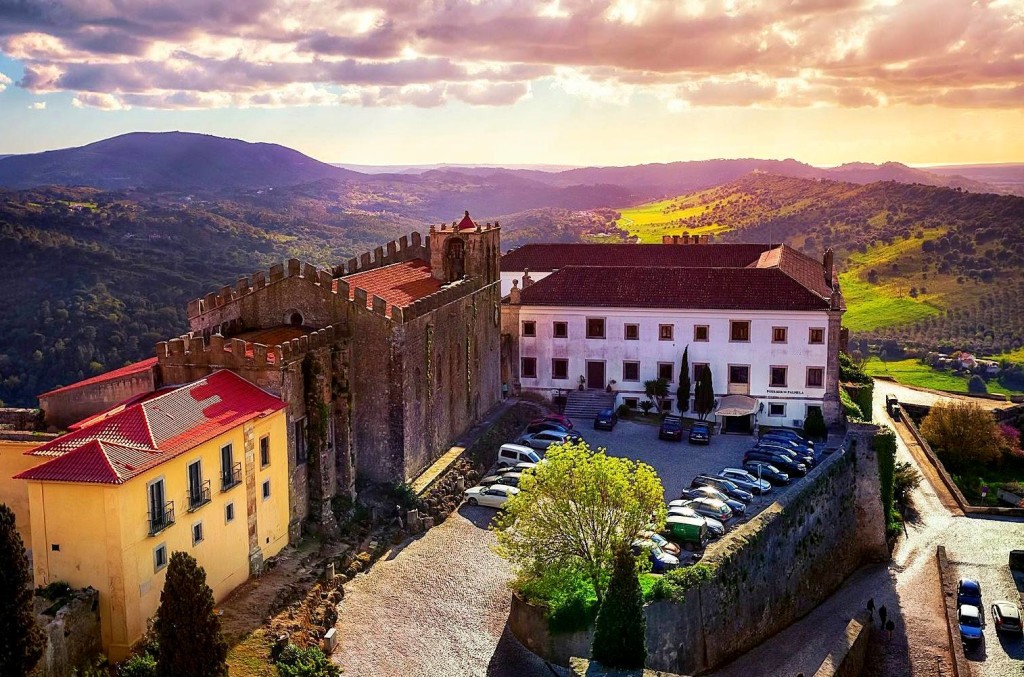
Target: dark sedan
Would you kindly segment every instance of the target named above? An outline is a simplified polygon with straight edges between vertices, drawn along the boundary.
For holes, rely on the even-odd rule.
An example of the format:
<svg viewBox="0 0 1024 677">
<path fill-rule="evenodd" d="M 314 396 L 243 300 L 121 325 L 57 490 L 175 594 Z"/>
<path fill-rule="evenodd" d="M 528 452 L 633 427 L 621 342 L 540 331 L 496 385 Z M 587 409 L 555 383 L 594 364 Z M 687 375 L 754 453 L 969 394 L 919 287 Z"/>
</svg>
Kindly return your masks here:
<svg viewBox="0 0 1024 677">
<path fill-rule="evenodd" d="M 759 461 L 749 461 L 744 463 L 744 468 L 754 476 L 767 481 L 776 486 L 782 486 L 790 483 L 790 479 L 789 475 L 767 462 Z"/>
<path fill-rule="evenodd" d="M 745 453 L 743 459 L 744 463 L 751 461 L 761 461 L 769 463 L 784 471 L 791 476 L 805 476 L 808 471 L 805 464 L 796 462 L 789 456 L 783 453 L 760 449 L 752 449 Z"/>
<path fill-rule="evenodd" d="M 678 417 L 666 417 L 662 422 L 659 431 L 659 439 L 674 441 L 681 441 L 683 436 L 683 430 L 681 422 Z"/>
<path fill-rule="evenodd" d="M 613 430 L 617 423 L 618 418 L 614 409 L 610 408 L 607 408 L 600 411 L 595 417 L 593 424 L 594 429 Z"/>
<path fill-rule="evenodd" d="M 972 605 L 980 608 L 982 603 L 982 593 L 980 584 L 977 580 L 971 579 L 961 579 L 958 584 L 957 599 L 957 605 Z"/>
<path fill-rule="evenodd" d="M 816 462 L 814 453 L 806 450 L 797 446 L 792 446 L 788 443 L 780 440 L 766 439 L 761 439 L 755 444 L 754 448 L 780 452 L 792 458 L 797 462 L 803 463 L 811 468 Z"/>
<path fill-rule="evenodd" d="M 697 488 L 703 486 L 710 486 L 720 491 L 729 497 L 744 503 L 750 503 L 753 499 L 753 495 L 748 491 L 742 489 L 734 483 L 722 477 L 711 475 L 698 475 L 691 481 L 691 488 Z"/>
<path fill-rule="evenodd" d="M 710 443 L 710 427 L 706 424 L 700 423 L 696 423 L 691 426 L 689 433 L 688 440 L 689 444 L 702 444 L 706 445 Z"/>
</svg>

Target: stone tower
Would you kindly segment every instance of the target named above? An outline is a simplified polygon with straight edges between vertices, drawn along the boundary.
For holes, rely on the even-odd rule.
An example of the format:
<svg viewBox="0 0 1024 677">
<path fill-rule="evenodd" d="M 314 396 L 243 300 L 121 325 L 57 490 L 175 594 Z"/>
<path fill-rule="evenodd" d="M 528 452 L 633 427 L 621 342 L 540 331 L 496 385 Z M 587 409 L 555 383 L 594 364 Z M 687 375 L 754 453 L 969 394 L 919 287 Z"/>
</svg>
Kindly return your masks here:
<svg viewBox="0 0 1024 677">
<path fill-rule="evenodd" d="M 466 210 L 462 220 L 449 226 L 431 227 L 429 236 L 430 263 L 432 276 L 444 283 L 454 282 L 465 277 L 478 278 L 489 284 L 498 281 L 499 275 L 500 240 L 498 222 L 482 226 L 474 222 Z"/>
</svg>

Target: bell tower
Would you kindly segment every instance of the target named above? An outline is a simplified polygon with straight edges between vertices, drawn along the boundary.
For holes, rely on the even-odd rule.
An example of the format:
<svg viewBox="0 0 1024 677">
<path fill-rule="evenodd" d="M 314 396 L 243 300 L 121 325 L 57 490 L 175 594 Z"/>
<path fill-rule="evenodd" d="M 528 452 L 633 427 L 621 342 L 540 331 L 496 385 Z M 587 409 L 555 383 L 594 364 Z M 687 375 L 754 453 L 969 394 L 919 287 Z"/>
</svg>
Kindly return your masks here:
<svg viewBox="0 0 1024 677">
<path fill-rule="evenodd" d="M 487 285 L 499 280 L 500 234 L 500 225 L 496 222 L 492 224 L 488 222 L 483 226 L 474 222 L 466 210 L 461 221 L 453 222 L 449 227 L 443 224 L 436 227 L 431 224 L 429 236 L 430 263 L 432 276 L 446 284 L 467 277 L 483 279 Z"/>
</svg>

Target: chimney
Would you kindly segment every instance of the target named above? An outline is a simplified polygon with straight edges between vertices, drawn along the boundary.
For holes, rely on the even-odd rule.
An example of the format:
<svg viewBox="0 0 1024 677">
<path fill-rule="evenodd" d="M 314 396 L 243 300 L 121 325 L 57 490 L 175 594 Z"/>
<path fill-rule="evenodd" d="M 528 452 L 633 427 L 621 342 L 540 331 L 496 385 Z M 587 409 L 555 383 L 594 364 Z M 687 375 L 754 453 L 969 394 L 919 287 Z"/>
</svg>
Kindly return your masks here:
<svg viewBox="0 0 1024 677">
<path fill-rule="evenodd" d="M 834 254 L 832 248 L 830 247 L 825 250 L 822 262 L 824 270 L 825 281 L 828 286 L 832 288 L 835 273 L 834 268 Z"/>
<path fill-rule="evenodd" d="M 509 296 L 509 300 L 510 304 L 515 305 L 519 305 L 521 302 L 521 291 L 519 287 L 519 282 L 517 279 L 513 279 L 513 285 L 510 291 Z"/>
<path fill-rule="evenodd" d="M 673 244 L 673 240 L 672 236 L 668 235 L 663 235 L 662 242 L 663 245 Z"/>
</svg>

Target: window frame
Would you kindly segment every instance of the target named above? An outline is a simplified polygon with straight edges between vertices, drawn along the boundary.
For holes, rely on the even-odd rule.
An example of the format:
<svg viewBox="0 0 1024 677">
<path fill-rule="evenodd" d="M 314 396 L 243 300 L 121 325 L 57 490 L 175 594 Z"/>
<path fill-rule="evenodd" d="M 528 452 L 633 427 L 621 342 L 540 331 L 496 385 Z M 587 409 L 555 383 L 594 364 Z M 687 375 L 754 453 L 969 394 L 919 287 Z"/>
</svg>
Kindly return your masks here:
<svg viewBox="0 0 1024 677">
<path fill-rule="evenodd" d="M 622 363 L 622 382 L 640 382 L 641 369 L 641 362 L 634 360 L 624 360 Z M 628 378 L 626 374 L 626 365 L 635 365 L 636 371 L 636 378 Z"/>
<path fill-rule="evenodd" d="M 520 374 L 521 378 L 527 378 L 534 379 L 538 378 L 537 373 L 537 357 L 520 357 Z M 527 364 L 531 365 L 530 371 L 533 373 L 527 373 Z"/>
<path fill-rule="evenodd" d="M 270 450 L 270 434 L 260 436 L 259 443 L 260 465 L 261 469 L 269 467 L 271 463 Z"/>
<path fill-rule="evenodd" d="M 640 327 L 639 323 L 624 323 L 623 336 L 623 340 L 630 341 L 636 341 L 640 340 Z M 630 328 L 635 329 L 635 335 L 631 337 L 629 332 Z"/>
<path fill-rule="evenodd" d="M 628 407 L 632 409 L 636 409 L 639 407 L 639 403 L 640 399 L 636 397 L 627 397 L 623 399 L 623 403 Z"/>
<path fill-rule="evenodd" d="M 154 547 L 152 552 L 153 556 L 154 574 L 164 569 L 168 566 L 168 560 L 169 560 L 167 552 L 166 542 L 162 542 Z M 163 550 L 162 563 L 160 561 L 161 558 L 157 555 Z"/>
<path fill-rule="evenodd" d="M 774 388 L 788 388 L 788 366 L 784 365 L 771 365 L 769 368 L 769 387 Z M 781 385 L 775 382 L 775 370 L 782 370 L 783 379 Z"/>
<path fill-rule="evenodd" d="M 786 402 L 769 402 L 768 411 L 768 416 L 775 418 L 785 418 L 786 414 Z M 773 408 L 780 407 L 781 409 L 781 413 L 773 413 Z"/>
<path fill-rule="evenodd" d="M 663 369 L 667 368 L 669 377 L 665 380 L 670 384 L 675 382 L 674 375 L 675 364 L 671 362 L 658 362 L 657 365 L 656 377 L 659 379 L 663 378 L 662 373 Z"/>
<path fill-rule="evenodd" d="M 271 498 L 271 483 L 269 478 L 263 481 L 261 485 L 261 492 L 262 500 L 266 501 Z"/>
<path fill-rule="evenodd" d="M 750 364 L 728 364 L 727 383 L 729 385 L 750 385 Z M 735 368 L 742 368 L 746 370 L 746 381 L 736 381 L 732 380 L 733 370 Z"/>
<path fill-rule="evenodd" d="M 750 343 L 751 339 L 751 320 L 729 320 L 730 324 L 729 343 Z M 745 326 L 746 330 L 746 338 L 735 338 L 737 328 L 742 326 Z"/>
<path fill-rule="evenodd" d="M 607 320 L 603 317 L 587 317 L 585 321 L 586 328 L 585 329 L 585 336 L 587 339 L 600 340 L 606 339 L 607 335 Z M 591 322 L 600 322 L 601 330 L 600 335 L 592 334 L 591 331 Z"/>
<path fill-rule="evenodd" d="M 523 320 L 521 323 L 521 336 L 526 337 L 537 337 L 536 328 L 536 321 L 532 320 Z"/>
<path fill-rule="evenodd" d="M 552 358 L 551 363 L 551 380 L 568 380 L 569 366 L 569 360 L 566 358 Z M 564 366 L 563 375 L 559 376 L 556 371 L 555 366 L 557 362 Z"/>
<path fill-rule="evenodd" d="M 808 335 L 808 345 L 824 345 L 825 341 L 826 331 L 824 327 L 810 327 Z M 814 338 L 814 332 L 820 332 L 821 336 L 821 340 L 815 341 Z"/>
<path fill-rule="evenodd" d="M 658 337 L 659 341 L 674 341 L 674 324 L 659 324 L 658 333 Z"/>
<path fill-rule="evenodd" d="M 225 504 L 225 524 L 228 524 L 234 521 L 236 517 L 235 510 L 234 501 L 231 501 Z"/>
<path fill-rule="evenodd" d="M 703 325 L 694 325 L 693 340 L 695 342 L 709 342 L 710 338 L 710 325 L 705 324 Z M 698 332 L 699 329 L 704 329 L 704 338 L 699 337 Z"/>
<path fill-rule="evenodd" d="M 784 326 L 772 326 L 772 344 L 788 344 L 788 327 Z M 781 338 L 777 338 L 777 332 L 781 332 Z"/>
<path fill-rule="evenodd" d="M 805 387 L 810 388 L 825 388 L 825 368 L 820 366 L 809 366 L 806 368 Z M 820 382 L 816 385 L 811 383 L 810 375 L 812 371 L 820 372 Z"/>
<path fill-rule="evenodd" d="M 552 321 L 552 338 L 568 338 L 568 322 L 564 321 Z M 558 329 L 559 325 L 563 330 L 562 333 L 559 333 Z"/>
<path fill-rule="evenodd" d="M 192 540 L 192 546 L 194 547 L 205 541 L 205 533 L 202 519 L 192 523 L 190 531 Z M 198 540 L 196 537 L 198 528 Z"/>
</svg>

